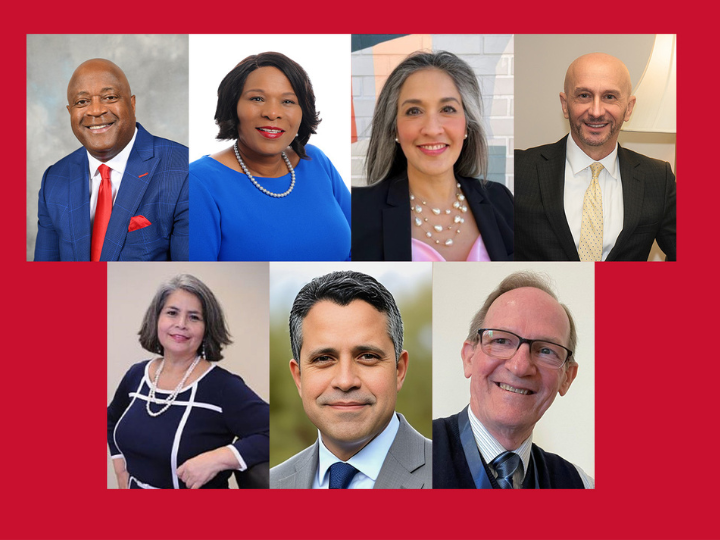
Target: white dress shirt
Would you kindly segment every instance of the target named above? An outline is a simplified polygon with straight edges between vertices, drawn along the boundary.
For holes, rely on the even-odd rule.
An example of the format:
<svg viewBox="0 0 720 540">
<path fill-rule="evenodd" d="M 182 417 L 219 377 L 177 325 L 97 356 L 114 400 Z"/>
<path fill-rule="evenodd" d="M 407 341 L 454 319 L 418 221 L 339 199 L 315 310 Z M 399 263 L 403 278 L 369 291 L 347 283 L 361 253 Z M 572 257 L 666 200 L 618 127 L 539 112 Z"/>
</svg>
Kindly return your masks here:
<svg viewBox="0 0 720 540">
<path fill-rule="evenodd" d="M 522 463 L 522 467 L 518 467 L 513 476 L 513 485 L 514 489 L 521 489 L 529 465 L 532 445 L 532 434 L 516 449 L 505 449 L 487 430 L 475 416 L 469 406 L 468 408 L 468 414 L 471 427 L 477 446 L 483 458 L 488 465 L 499 455 L 508 450 L 512 451 L 520 456 Z M 594 480 L 590 477 L 579 467 L 573 464 L 581 478 L 585 489 L 595 489 Z M 498 475 L 492 466 L 488 467 L 496 479 Z"/>
<path fill-rule="evenodd" d="M 581 231 L 583 203 L 585 194 L 592 180 L 591 164 L 596 162 L 581 150 L 570 135 L 567 140 L 564 191 L 564 208 L 568 224 L 572 234 L 576 248 L 578 249 Z M 599 172 L 598 180 L 602 194 L 603 218 L 603 242 L 602 261 L 606 258 L 614 246 L 618 236 L 623 228 L 623 214 L 624 210 L 622 184 L 616 143 L 614 150 L 607 156 L 599 161 L 605 168 Z"/>
<path fill-rule="evenodd" d="M 112 200 L 114 205 L 117 194 L 137 133 L 136 127 L 134 134 L 130 142 L 113 158 L 105 163 L 111 170 L 110 180 L 112 185 Z M 88 151 L 87 153 L 89 163 L 90 193 L 90 210 L 91 226 L 94 220 L 97 204 L 99 188 L 102 179 L 99 170 L 100 165 L 104 163 L 94 158 Z"/>
<path fill-rule="evenodd" d="M 388 426 L 359 452 L 345 462 L 359 470 L 349 484 L 348 489 L 369 489 L 373 488 L 388 452 L 394 441 L 400 424 L 396 414 L 393 414 Z M 329 489 L 329 470 L 330 466 L 341 460 L 329 451 L 322 441 L 322 435 L 318 431 L 319 449 L 319 461 L 312 489 Z"/>
</svg>

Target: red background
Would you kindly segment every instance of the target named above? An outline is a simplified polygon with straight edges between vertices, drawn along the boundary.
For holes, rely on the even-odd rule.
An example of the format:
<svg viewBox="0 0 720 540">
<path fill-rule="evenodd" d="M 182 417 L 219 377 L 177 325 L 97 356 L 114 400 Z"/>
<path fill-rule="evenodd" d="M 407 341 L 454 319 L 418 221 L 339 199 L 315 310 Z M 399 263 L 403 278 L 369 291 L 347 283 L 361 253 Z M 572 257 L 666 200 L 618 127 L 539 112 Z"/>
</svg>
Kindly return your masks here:
<svg viewBox="0 0 720 540">
<path fill-rule="evenodd" d="M 3 46 L 2 131 L 4 197 L 0 201 L 6 229 L 2 252 L 4 295 L 1 327 L 7 339 L 3 361 L 3 397 L 0 408 L 0 477 L 5 493 L 0 538 L 370 538 L 717 538 L 716 450 L 718 362 L 716 350 L 718 292 L 715 256 L 718 176 L 710 162 L 698 157 L 717 155 L 718 128 L 714 117 L 717 87 L 717 18 L 687 1 L 666 8 L 659 2 L 577 4 L 529 2 L 360 2 L 351 4 L 251 2 L 187 4 L 42 2 L 5 5 L 0 40 Z M 241 33 L 675 33 L 679 34 L 678 90 L 678 263 L 609 263 L 596 265 L 596 481 L 596 491 L 389 491 L 385 492 L 187 491 L 142 494 L 106 489 L 105 403 L 106 399 L 106 264 L 25 262 L 25 34 L 40 33 Z"/>
</svg>

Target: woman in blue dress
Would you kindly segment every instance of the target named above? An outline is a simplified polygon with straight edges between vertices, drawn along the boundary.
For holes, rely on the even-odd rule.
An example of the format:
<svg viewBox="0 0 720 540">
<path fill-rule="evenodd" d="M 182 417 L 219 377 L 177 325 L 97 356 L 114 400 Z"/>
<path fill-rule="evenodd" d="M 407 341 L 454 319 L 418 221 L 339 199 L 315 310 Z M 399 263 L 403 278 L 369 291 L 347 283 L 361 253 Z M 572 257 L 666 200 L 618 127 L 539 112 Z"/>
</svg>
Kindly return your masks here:
<svg viewBox="0 0 720 540">
<path fill-rule="evenodd" d="M 350 193 L 334 166 L 318 148 L 307 144 L 319 123 L 312 84 L 303 68 L 283 54 L 267 52 L 245 58 L 224 78 L 219 87 L 215 120 L 219 128 L 218 140 L 236 140 L 232 147 L 190 163 L 190 260 L 259 261 L 302 260 L 350 260 Z"/>
<path fill-rule="evenodd" d="M 143 489 L 226 488 L 233 470 L 243 471 L 269 459 L 269 406 L 246 385 L 241 378 L 217 366 L 223 347 L 231 343 L 223 312 L 215 296 L 206 285 L 193 276 L 182 274 L 161 285 L 145 315 L 140 332 L 140 343 L 146 349 L 161 356 L 133 365 L 123 378 L 108 409 L 108 441 L 119 488 Z"/>
</svg>

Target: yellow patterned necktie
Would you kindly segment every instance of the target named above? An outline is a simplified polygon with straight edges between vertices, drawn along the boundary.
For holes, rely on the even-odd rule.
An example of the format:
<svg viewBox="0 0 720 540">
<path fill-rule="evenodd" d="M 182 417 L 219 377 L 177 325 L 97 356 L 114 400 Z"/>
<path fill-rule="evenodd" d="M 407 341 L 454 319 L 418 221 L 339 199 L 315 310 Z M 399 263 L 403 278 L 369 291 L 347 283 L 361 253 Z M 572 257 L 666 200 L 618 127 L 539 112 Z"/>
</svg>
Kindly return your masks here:
<svg viewBox="0 0 720 540">
<path fill-rule="evenodd" d="M 599 172 L 604 168 L 602 164 L 598 162 L 594 162 L 590 166 L 592 173 L 592 179 L 590 184 L 584 195 L 581 231 L 579 245 L 579 256 L 581 261 L 601 261 L 603 248 L 603 221 L 602 194 L 598 179 Z"/>
</svg>

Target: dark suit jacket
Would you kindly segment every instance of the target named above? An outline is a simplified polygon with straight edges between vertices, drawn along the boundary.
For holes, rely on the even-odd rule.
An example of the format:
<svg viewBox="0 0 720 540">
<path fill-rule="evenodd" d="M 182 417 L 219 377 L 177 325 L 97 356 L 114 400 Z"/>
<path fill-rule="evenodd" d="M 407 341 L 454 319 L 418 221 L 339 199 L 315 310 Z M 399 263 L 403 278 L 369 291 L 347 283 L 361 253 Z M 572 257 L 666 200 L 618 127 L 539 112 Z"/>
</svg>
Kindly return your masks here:
<svg viewBox="0 0 720 540">
<path fill-rule="evenodd" d="M 433 459 L 434 463 L 433 474 L 433 488 L 438 489 L 475 489 L 476 485 L 466 458 L 461 439 L 459 424 L 461 414 L 467 418 L 467 408 L 457 414 L 449 417 L 433 420 Z M 535 488 L 534 476 L 537 476 L 538 487 L 542 489 L 584 489 L 583 481 L 573 464 L 554 454 L 546 452 L 533 443 L 531 452 L 533 457 L 523 488 Z M 476 447 L 473 438 L 473 451 L 477 451 L 485 472 L 481 479 L 480 489 L 500 489 L 496 481 Z"/>
<path fill-rule="evenodd" d="M 189 217 L 188 172 L 188 149 L 183 145 L 150 135 L 138 122 L 138 130 L 113 208 L 101 254 L 101 261 L 188 260 Z M 41 183 L 38 206 L 38 230 L 34 261 L 89 261 L 92 235 L 89 204 L 90 200 L 89 164 L 86 149 L 82 147 L 46 170 Z M 131 217 L 143 215 L 152 224 L 128 233 Z"/>
<path fill-rule="evenodd" d="M 352 188 L 352 244 L 351 259 L 357 261 L 412 261 L 409 187 L 407 175 L 384 180 L 371 186 Z M 495 182 L 483 183 L 477 179 L 457 177 L 492 261 L 513 261 L 513 196 L 505 186 Z"/>
<path fill-rule="evenodd" d="M 515 152 L 515 260 L 579 261 L 579 256 L 564 211 L 564 182 L 567 136 L 557 143 Z M 668 163 L 619 147 L 618 154 L 623 191 L 624 213 L 623 228 L 606 260 L 611 261 L 625 260 L 646 261 L 655 239 L 668 260 L 676 260 L 676 187 L 675 178 Z"/>
<path fill-rule="evenodd" d="M 374 489 L 428 489 L 432 487 L 432 443 L 413 428 L 400 413 L 396 413 L 400 422 L 400 426 L 375 482 Z M 270 470 L 270 487 L 274 489 L 307 489 L 312 488 L 318 464 L 319 442 L 316 440 L 315 444 Z"/>
</svg>

